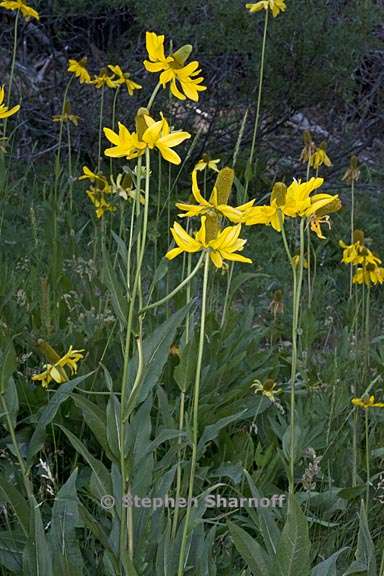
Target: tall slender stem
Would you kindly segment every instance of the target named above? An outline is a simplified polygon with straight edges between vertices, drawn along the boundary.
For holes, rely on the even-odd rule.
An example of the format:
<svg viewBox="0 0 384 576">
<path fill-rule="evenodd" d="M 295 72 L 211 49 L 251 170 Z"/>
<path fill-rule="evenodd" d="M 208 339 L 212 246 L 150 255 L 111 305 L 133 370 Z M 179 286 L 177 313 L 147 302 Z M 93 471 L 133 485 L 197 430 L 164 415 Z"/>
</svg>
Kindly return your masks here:
<svg viewBox="0 0 384 576">
<path fill-rule="evenodd" d="M 126 466 L 124 449 L 125 443 L 125 412 L 127 404 L 129 385 L 128 379 L 129 371 L 129 362 L 134 312 L 136 300 L 141 282 L 141 273 L 144 257 L 146 242 L 148 222 L 150 181 L 150 151 L 146 148 L 145 199 L 144 213 L 142 225 L 137 240 L 139 248 L 134 281 L 132 291 L 129 295 L 129 307 L 125 342 L 123 374 L 121 390 L 120 439 L 120 458 L 122 489 L 122 494 L 125 495 L 128 482 L 128 477 Z M 134 549 L 132 508 L 128 506 L 127 513 L 128 541 L 128 548 L 130 557 L 132 560 Z M 125 509 L 122 504 L 121 511 L 120 544 L 120 552 L 121 558 L 123 558 L 126 546 L 126 528 L 124 520 L 125 513 Z M 140 190 L 140 178 L 141 172 L 138 168 L 137 173 L 137 189 Z M 139 192 L 136 196 L 136 207 L 140 202 Z M 141 207 L 137 207 L 138 213 Z"/>
<path fill-rule="evenodd" d="M 266 10 L 265 15 L 263 38 L 262 47 L 259 80 L 258 93 L 256 115 L 253 133 L 250 155 L 248 161 L 248 168 L 246 176 L 245 188 L 244 192 L 244 196 L 246 199 L 250 178 L 250 171 L 252 168 L 255 150 L 255 146 L 260 114 L 262 95 L 263 84 L 264 74 L 265 54 L 267 31 L 268 26 L 269 10 Z"/>
<path fill-rule="evenodd" d="M 100 109 L 99 116 L 99 123 L 98 144 L 98 151 L 97 168 L 97 172 L 101 171 L 100 170 L 101 160 L 101 153 L 102 133 L 102 129 L 104 109 L 104 85 L 101 89 Z"/>
<path fill-rule="evenodd" d="M 354 224 L 355 202 L 355 195 L 354 184 L 354 180 L 352 177 L 351 184 L 351 207 L 350 224 L 351 240 L 351 244 L 353 244 L 354 240 Z M 349 294 L 350 299 L 352 298 L 353 282 L 353 264 L 350 264 L 350 296 Z"/>
<path fill-rule="evenodd" d="M 369 501 L 370 481 L 370 462 L 369 439 L 369 416 L 368 414 L 369 410 L 367 407 L 365 410 L 365 437 L 366 459 L 366 509 L 368 514 Z"/>
<path fill-rule="evenodd" d="M 18 34 L 18 26 L 20 10 L 17 10 L 15 19 L 14 32 L 14 37 L 12 57 L 10 76 L 8 88 L 7 103 L 7 107 L 9 107 L 11 102 L 12 91 L 14 76 L 15 69 L 17 48 Z M 5 117 L 3 128 L 3 136 L 5 139 L 7 128 L 7 121 L 9 120 Z"/>
<path fill-rule="evenodd" d="M 184 524 L 178 567 L 178 576 L 183 576 L 186 559 L 186 549 L 189 533 L 189 528 L 193 494 L 195 476 L 197 461 L 198 429 L 198 414 L 202 363 L 203 357 L 205 334 L 205 326 L 207 302 L 207 294 L 209 270 L 209 254 L 206 252 L 205 259 L 201 310 L 200 327 L 200 334 L 195 377 L 194 388 L 193 413 L 192 448 L 191 466 L 190 473 L 188 495 L 188 501 Z"/>
</svg>

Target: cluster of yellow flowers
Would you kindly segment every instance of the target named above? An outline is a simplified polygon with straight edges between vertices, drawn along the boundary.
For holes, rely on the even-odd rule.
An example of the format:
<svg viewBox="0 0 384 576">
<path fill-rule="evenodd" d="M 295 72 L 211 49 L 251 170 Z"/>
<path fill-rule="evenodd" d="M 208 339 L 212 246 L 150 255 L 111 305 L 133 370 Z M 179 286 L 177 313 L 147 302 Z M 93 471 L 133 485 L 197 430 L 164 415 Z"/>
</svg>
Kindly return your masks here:
<svg viewBox="0 0 384 576">
<path fill-rule="evenodd" d="M 57 360 L 53 363 L 44 364 L 44 371 L 38 374 L 35 374 L 32 378 L 33 381 L 39 381 L 44 388 L 47 388 L 49 384 L 53 381 L 59 384 L 68 381 L 68 375 L 65 368 L 69 368 L 70 374 L 72 376 L 77 373 L 78 366 L 77 365 L 80 360 L 84 357 L 83 352 L 86 350 L 75 350 L 71 345 L 68 351 L 63 357 L 59 357 L 51 348 L 51 354 L 57 356 Z"/>
<path fill-rule="evenodd" d="M 81 84 L 89 84 L 93 85 L 98 89 L 106 87 L 113 89 L 116 89 L 124 84 L 130 96 L 132 96 L 135 90 L 139 90 L 143 87 L 131 79 L 129 72 L 124 72 L 119 65 L 109 65 L 101 69 L 98 74 L 92 78 L 90 73 L 87 68 L 87 58 L 85 57 L 80 60 L 70 59 L 68 62 L 68 66 L 67 70 L 78 78 Z"/>
<path fill-rule="evenodd" d="M 380 266 L 382 262 L 379 257 L 374 254 L 370 249 L 366 247 L 365 242 L 364 233 L 360 230 L 354 230 L 354 242 L 348 245 L 341 240 L 339 243 L 340 247 L 343 248 L 343 253 L 342 262 L 356 267 L 352 280 L 354 284 L 376 285 L 377 284 L 384 284 L 384 268 Z"/>
<path fill-rule="evenodd" d="M 266 11 L 271 10 L 273 17 L 278 16 L 280 12 L 284 12 L 286 9 L 286 3 L 285 5 L 286 0 L 261 0 L 255 3 L 247 3 L 246 8 L 252 13 L 258 12 L 264 10 Z"/>
<path fill-rule="evenodd" d="M 327 168 L 333 165 L 326 151 L 327 146 L 325 141 L 321 142 L 319 146 L 317 147 L 309 130 L 305 130 L 303 136 L 304 142 L 304 146 L 301 153 L 300 157 L 300 161 L 304 163 L 317 170 L 324 164 Z"/>
</svg>

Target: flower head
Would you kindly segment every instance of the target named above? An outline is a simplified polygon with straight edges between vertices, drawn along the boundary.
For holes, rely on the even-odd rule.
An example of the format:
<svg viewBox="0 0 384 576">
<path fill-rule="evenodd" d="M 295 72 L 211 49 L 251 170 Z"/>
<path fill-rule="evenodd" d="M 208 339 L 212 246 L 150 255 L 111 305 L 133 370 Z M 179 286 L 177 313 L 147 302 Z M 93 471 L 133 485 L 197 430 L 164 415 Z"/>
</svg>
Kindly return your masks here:
<svg viewBox="0 0 384 576">
<path fill-rule="evenodd" d="M 255 3 L 248 3 L 244 6 L 252 13 L 259 12 L 259 11 L 266 10 L 270 9 L 274 18 L 281 12 L 284 12 L 286 9 L 286 3 L 285 5 L 286 0 L 261 0 Z"/>
<path fill-rule="evenodd" d="M 93 173 L 87 166 L 83 166 L 83 175 L 79 177 L 79 180 L 89 180 L 92 184 L 86 192 L 88 197 L 94 206 L 96 211 L 96 215 L 98 219 L 101 219 L 104 215 L 106 211 L 113 212 L 117 210 L 108 200 L 108 195 L 112 194 L 112 187 L 105 176 L 101 173 Z"/>
<path fill-rule="evenodd" d="M 270 400 L 271 402 L 275 403 L 278 395 L 282 393 L 282 390 L 277 387 L 277 383 L 271 378 L 267 378 L 263 383 L 259 380 L 255 380 L 250 387 L 255 388 L 255 394 L 259 393 Z"/>
<path fill-rule="evenodd" d="M 310 158 L 310 164 L 315 170 L 324 165 L 328 167 L 332 166 L 332 163 L 326 152 L 326 143 L 323 141 Z"/>
<path fill-rule="evenodd" d="M 70 122 L 76 126 L 78 126 L 79 120 L 80 120 L 80 116 L 71 113 L 71 108 L 70 103 L 66 100 L 63 112 L 61 114 L 55 115 L 52 118 L 53 121 L 63 123 Z"/>
<path fill-rule="evenodd" d="M 5 97 L 5 91 L 3 86 L 1 86 L 0 89 L 0 119 L 4 119 L 9 117 L 17 113 L 20 109 L 20 105 L 17 105 L 12 108 L 8 108 L 5 104 L 3 104 Z"/>
<path fill-rule="evenodd" d="M 359 230 L 354 230 L 354 243 L 347 245 L 341 239 L 339 242 L 340 247 L 343 248 L 342 262 L 346 264 L 360 265 L 364 267 L 371 265 L 376 266 L 382 263 L 381 262 L 380 258 L 374 254 L 371 250 L 366 247 L 364 241 L 364 233 Z"/>
<path fill-rule="evenodd" d="M 91 77 L 86 67 L 87 62 L 87 58 L 83 57 L 80 61 L 73 59 L 69 59 L 68 64 L 67 71 L 74 74 L 79 80 L 81 84 L 85 83 L 87 84 L 91 83 Z"/>
<path fill-rule="evenodd" d="M 163 88 L 169 83 L 171 92 L 175 97 L 181 100 L 188 98 L 194 101 L 198 101 L 199 97 L 199 92 L 206 90 L 206 87 L 202 85 L 204 78 L 199 76 L 200 72 L 198 61 L 193 61 L 188 64 L 186 62 L 192 50 L 192 46 L 186 45 L 167 56 L 165 55 L 164 46 L 165 35 L 158 35 L 153 32 L 146 32 L 146 47 L 149 59 L 144 61 L 144 65 L 147 71 L 154 73 L 161 72 L 159 81 Z"/>
<path fill-rule="evenodd" d="M 353 284 L 364 284 L 368 286 L 372 285 L 383 284 L 384 282 L 384 268 L 373 264 L 368 264 L 363 268 L 357 268 L 352 278 Z"/>
<path fill-rule="evenodd" d="M 245 220 L 244 219 L 246 225 L 254 225 L 258 224 L 271 225 L 276 231 L 281 232 L 281 226 L 284 219 L 284 212 L 283 210 L 286 202 L 287 188 L 283 182 L 277 182 L 274 186 L 271 194 L 270 205 L 252 207 L 247 213 Z"/>
<path fill-rule="evenodd" d="M 360 398 L 353 398 L 351 402 L 355 406 L 362 408 L 366 410 L 369 408 L 373 407 L 384 408 L 384 403 L 376 402 L 375 403 L 375 399 L 374 395 L 372 395 L 368 397 L 368 395 L 365 395 Z"/>
<path fill-rule="evenodd" d="M 359 180 L 360 176 L 359 160 L 358 159 L 355 155 L 352 155 L 350 161 L 350 165 L 346 171 L 342 178 L 342 180 L 347 182 L 348 184 L 352 184 L 352 182 L 356 182 Z"/>
<path fill-rule="evenodd" d="M 44 371 L 31 377 L 33 381 L 40 381 L 43 387 L 47 388 L 49 384 L 53 381 L 59 384 L 68 381 L 68 375 L 65 369 L 67 367 L 69 368 L 71 376 L 77 373 L 79 361 L 85 356 L 83 354 L 84 350 L 75 350 L 71 345 L 68 351 L 63 357 L 58 357 L 58 360 L 54 364 L 50 363 L 44 365 Z"/>
<path fill-rule="evenodd" d="M 161 119 L 156 121 L 149 115 L 147 110 L 143 108 L 138 111 L 136 118 L 136 132 L 131 133 L 123 124 L 119 122 L 119 132 L 117 133 L 108 128 L 104 128 L 104 132 L 107 139 L 115 146 L 105 150 L 105 155 L 111 157 L 125 157 L 128 159 L 132 159 L 142 155 L 147 148 L 152 149 L 157 148 L 164 159 L 169 162 L 177 165 L 181 163 L 180 157 L 173 149 L 173 148 L 192 136 L 188 132 L 180 131 L 171 132 L 169 125 L 165 118 L 161 114 Z"/>
<path fill-rule="evenodd" d="M 176 203 L 176 207 L 186 212 L 178 215 L 181 217 L 188 217 L 217 214 L 219 216 L 223 216 L 232 222 L 236 223 L 240 223 L 244 220 L 244 216 L 249 208 L 253 205 L 254 201 L 249 202 L 245 204 L 235 208 L 226 204 L 227 203 L 234 176 L 234 170 L 228 167 L 221 170 L 218 175 L 217 180 L 208 201 L 201 194 L 197 180 L 197 173 L 195 169 L 192 173 L 192 194 L 198 204 Z M 228 193 L 223 195 L 223 189 L 221 185 L 225 180 L 225 173 L 230 180 Z"/>
<path fill-rule="evenodd" d="M 16 10 L 20 11 L 25 19 L 28 20 L 31 18 L 35 18 L 37 20 L 41 19 L 38 12 L 31 7 L 27 5 L 27 3 L 22 0 L 4 0 L 0 3 L 0 7 L 13 11 Z"/>
<path fill-rule="evenodd" d="M 303 136 L 304 142 L 304 146 L 301 153 L 300 157 L 300 161 L 306 164 L 309 162 L 312 156 L 315 152 L 316 150 L 316 146 L 313 140 L 311 132 L 309 130 L 305 130 Z"/>
<path fill-rule="evenodd" d="M 207 154 L 203 154 L 202 158 L 197 162 L 194 168 L 194 171 L 202 171 L 206 169 L 210 169 L 217 172 L 219 171 L 217 167 L 220 161 L 220 159 L 210 159 L 208 155 Z"/>
<path fill-rule="evenodd" d="M 89 82 L 94 85 L 98 89 L 106 87 L 113 89 L 115 89 L 121 84 L 120 80 L 116 79 L 115 73 L 109 71 L 108 68 L 102 68 L 97 76 L 95 76 L 93 80 Z"/>
<path fill-rule="evenodd" d="M 108 65 L 108 67 L 116 77 L 116 83 L 119 85 L 125 85 L 127 89 L 129 95 L 132 96 L 135 90 L 138 90 L 142 88 L 142 86 L 132 80 L 130 74 L 122 71 L 121 67 L 118 65 L 112 66 L 114 65 Z"/>
<path fill-rule="evenodd" d="M 170 250 L 166 255 L 167 260 L 171 260 L 183 252 L 192 253 L 203 251 L 207 251 L 213 264 L 218 268 L 222 268 L 225 260 L 237 261 L 251 264 L 252 260 L 237 253 L 243 250 L 246 240 L 239 238 L 241 229 L 241 225 L 229 226 L 218 232 L 216 236 L 212 239 L 208 238 L 206 227 L 206 216 L 201 217 L 201 227 L 194 237 L 188 234 L 176 221 L 171 229 L 172 235 L 177 245 L 177 247 Z"/>
</svg>

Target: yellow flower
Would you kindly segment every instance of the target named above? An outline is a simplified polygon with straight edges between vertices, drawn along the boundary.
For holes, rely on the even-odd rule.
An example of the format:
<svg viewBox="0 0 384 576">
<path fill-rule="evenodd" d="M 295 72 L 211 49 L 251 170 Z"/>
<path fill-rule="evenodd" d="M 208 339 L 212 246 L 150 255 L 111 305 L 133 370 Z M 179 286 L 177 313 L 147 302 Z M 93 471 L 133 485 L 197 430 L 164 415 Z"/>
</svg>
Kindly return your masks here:
<svg viewBox="0 0 384 576">
<path fill-rule="evenodd" d="M 286 9 L 286 3 L 285 5 L 286 0 L 261 0 L 255 3 L 248 3 L 244 6 L 252 13 L 259 12 L 259 11 L 271 9 L 273 17 L 276 17 L 280 12 L 284 12 Z"/>
<path fill-rule="evenodd" d="M 264 397 L 268 398 L 272 403 L 276 402 L 278 395 L 282 393 L 282 390 L 277 388 L 276 381 L 275 383 L 273 379 L 269 378 L 262 383 L 260 380 L 255 380 L 250 387 L 255 388 L 255 394 L 261 393 Z"/>
<path fill-rule="evenodd" d="M 157 121 L 151 118 L 145 109 L 140 109 L 136 117 L 137 123 L 137 132 L 130 133 L 128 129 L 119 121 L 119 132 L 117 133 L 110 129 L 104 127 L 104 132 L 107 139 L 115 146 L 105 150 L 105 155 L 111 157 L 125 157 L 128 159 L 133 159 L 143 154 L 146 148 L 152 149 L 157 148 L 164 159 L 169 162 L 177 165 L 181 163 L 180 156 L 171 148 L 173 148 L 192 136 L 188 132 L 182 131 L 177 131 L 171 132 L 168 123 L 165 118 L 161 115 L 161 120 Z"/>
<path fill-rule="evenodd" d="M 297 254 L 292 257 L 292 259 L 293 263 L 296 269 L 298 267 L 300 263 L 300 256 L 301 255 Z M 303 263 L 303 268 L 306 269 L 308 269 L 308 261 L 305 257 Z"/>
<path fill-rule="evenodd" d="M 310 159 L 310 165 L 315 169 L 317 169 L 324 164 L 324 165 L 328 167 L 332 166 L 332 163 L 326 152 L 326 146 L 325 142 L 324 142 L 320 144 L 320 145 L 312 155 Z"/>
<path fill-rule="evenodd" d="M 177 245 L 177 247 L 170 250 L 166 255 L 167 260 L 171 260 L 183 252 L 192 253 L 203 251 L 208 251 L 211 260 L 217 268 L 222 268 L 225 260 L 237 261 L 251 264 L 252 260 L 236 253 L 243 250 L 246 240 L 239 238 L 241 230 L 241 225 L 231 226 L 225 228 L 217 234 L 215 238 L 207 241 L 206 234 L 206 218 L 204 215 L 201 220 L 201 226 L 194 238 L 187 233 L 176 221 L 171 229 L 172 235 Z"/>
<path fill-rule="evenodd" d="M 86 67 L 87 60 L 86 56 L 79 61 L 73 59 L 69 59 L 68 64 L 67 71 L 74 74 L 78 78 L 81 84 L 85 83 L 87 84 L 91 83 L 91 78 L 89 73 Z"/>
<path fill-rule="evenodd" d="M 83 175 L 79 177 L 79 180 L 89 180 L 93 183 L 97 183 L 101 184 L 104 191 L 108 193 L 110 192 L 110 186 L 105 176 L 101 173 L 97 174 L 93 172 L 86 166 L 84 166 L 83 169 Z"/>
<path fill-rule="evenodd" d="M 211 160 L 207 154 L 203 154 L 202 158 L 197 162 L 194 168 L 194 171 L 202 171 L 206 169 L 210 169 L 214 171 L 218 172 L 217 164 L 220 162 L 220 159 L 213 159 Z"/>
<path fill-rule="evenodd" d="M 9 117 L 17 113 L 20 109 L 20 105 L 17 105 L 12 108 L 8 108 L 5 104 L 3 104 L 5 97 L 5 91 L 3 86 L 1 87 L 0 88 L 0 119 L 4 119 Z"/>
<path fill-rule="evenodd" d="M 311 178 L 309 181 L 301 183 L 301 181 L 294 180 L 287 190 L 286 201 L 283 210 L 285 215 L 289 217 L 309 217 L 324 207 L 337 201 L 338 197 L 337 195 L 324 194 L 315 194 L 314 196 L 310 196 L 312 192 L 322 186 L 324 181 L 323 178 Z"/>
<path fill-rule="evenodd" d="M 85 165 L 83 168 L 83 175 L 79 177 L 79 180 L 88 180 L 93 184 L 86 192 L 87 196 L 93 204 L 96 210 L 96 215 L 98 219 L 103 218 L 105 211 L 113 212 L 117 209 L 107 200 L 106 195 L 112 194 L 113 190 L 111 185 L 102 173 L 97 174 L 93 172 Z"/>
<path fill-rule="evenodd" d="M 312 156 L 316 150 L 316 146 L 313 140 L 311 132 L 309 130 L 305 130 L 303 136 L 304 142 L 304 146 L 301 153 L 300 157 L 300 161 L 307 164 Z"/>
<path fill-rule="evenodd" d="M 285 205 L 287 193 L 287 186 L 282 182 L 277 182 L 274 186 L 271 195 L 269 206 L 258 206 L 251 208 L 248 212 L 244 221 L 246 225 L 254 225 L 258 224 L 271 225 L 276 231 L 281 232 L 281 224 L 284 220 L 284 214 L 283 209 Z"/>
<path fill-rule="evenodd" d="M 361 265 L 365 266 L 370 265 L 376 266 L 381 264 L 381 260 L 370 250 L 364 245 L 364 237 L 360 238 L 362 239 L 357 239 L 355 242 L 349 245 L 345 244 L 341 239 L 338 244 L 343 248 L 343 253 L 342 262 L 346 264 Z"/>
<path fill-rule="evenodd" d="M 71 345 L 69 350 L 63 357 L 59 358 L 55 364 L 44 364 L 44 372 L 32 376 L 32 381 L 40 381 L 43 387 L 47 388 L 49 384 L 53 381 L 59 384 L 68 381 L 68 376 L 65 370 L 66 366 L 70 368 L 71 376 L 77 373 L 77 363 L 84 357 L 83 354 L 84 350 L 75 350 Z"/>
<path fill-rule="evenodd" d="M 353 276 L 352 281 L 355 284 L 362 284 L 369 285 L 373 284 L 375 285 L 384 283 L 384 268 L 373 264 L 368 264 L 363 268 L 357 268 Z"/>
<path fill-rule="evenodd" d="M 361 408 L 366 409 L 373 407 L 384 408 L 384 403 L 376 402 L 375 403 L 375 399 L 374 395 L 369 396 L 369 397 L 366 395 L 360 398 L 354 398 L 352 399 L 352 403 L 353 405 Z"/>
<path fill-rule="evenodd" d="M 80 116 L 71 113 L 71 108 L 70 103 L 66 100 L 63 113 L 56 115 L 53 116 L 52 119 L 55 122 L 59 122 L 63 123 L 68 122 L 72 122 L 77 127 L 80 119 Z"/>
<path fill-rule="evenodd" d="M 218 191 L 216 185 L 214 188 L 208 201 L 201 194 L 198 186 L 197 177 L 197 173 L 194 169 L 192 173 L 192 192 L 197 204 L 176 203 L 176 207 L 187 212 L 184 214 L 179 214 L 180 217 L 189 217 L 207 215 L 216 213 L 221 216 L 225 216 L 229 221 L 236 223 L 241 223 L 247 210 L 253 205 L 254 201 L 249 202 L 236 208 L 230 206 L 226 204 L 221 204 L 218 199 Z"/>
<path fill-rule="evenodd" d="M 0 7 L 10 10 L 19 10 L 22 14 L 25 19 L 28 20 L 31 18 L 35 18 L 37 20 L 41 19 L 38 12 L 29 6 L 22 0 L 5 0 L 0 3 Z"/>
<path fill-rule="evenodd" d="M 125 85 L 130 96 L 132 96 L 135 90 L 141 89 L 142 87 L 141 85 L 131 80 L 129 73 L 124 73 L 119 65 L 108 65 L 108 67 L 117 77 L 116 81 L 118 85 L 126 84 Z"/>
<path fill-rule="evenodd" d="M 202 85 L 204 78 L 199 76 L 200 72 L 198 61 L 193 61 L 186 65 L 185 64 L 193 48 L 188 44 L 182 47 L 168 56 L 165 55 L 164 48 L 164 35 L 158 35 L 153 32 L 146 32 L 146 47 L 149 59 L 144 61 L 144 65 L 147 71 L 154 73 L 161 72 L 159 81 L 163 88 L 169 83 L 171 92 L 175 97 L 181 100 L 188 98 L 194 101 L 198 101 L 199 97 L 199 92 L 206 90 L 206 87 Z"/>
<path fill-rule="evenodd" d="M 112 89 L 116 89 L 121 82 L 117 80 L 114 73 L 110 74 L 107 68 L 102 68 L 99 73 L 90 83 L 96 85 L 94 86 L 98 89 L 105 87 L 105 86 Z"/>
</svg>

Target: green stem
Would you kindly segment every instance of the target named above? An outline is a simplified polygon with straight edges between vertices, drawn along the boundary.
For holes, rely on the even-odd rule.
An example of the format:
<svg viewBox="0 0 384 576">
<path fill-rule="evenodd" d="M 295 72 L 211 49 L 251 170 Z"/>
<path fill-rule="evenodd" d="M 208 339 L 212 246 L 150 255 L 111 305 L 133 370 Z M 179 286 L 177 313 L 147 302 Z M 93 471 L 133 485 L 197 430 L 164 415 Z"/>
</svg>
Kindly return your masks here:
<svg viewBox="0 0 384 576">
<path fill-rule="evenodd" d="M 69 189 L 70 207 L 70 211 L 72 215 L 73 205 L 73 183 L 72 162 L 71 140 L 71 136 L 70 127 L 69 121 L 67 121 L 67 129 L 68 151 L 68 161 L 69 183 Z"/>
<path fill-rule="evenodd" d="M 366 509 L 368 514 L 369 500 L 370 478 L 370 462 L 369 439 L 369 417 L 368 413 L 369 409 L 367 407 L 365 410 L 365 441 L 366 447 L 365 445 L 366 451 Z"/>
<path fill-rule="evenodd" d="M 18 34 L 18 28 L 19 16 L 20 12 L 18 9 L 15 18 L 14 33 L 14 37 L 12 57 L 10 76 L 8 88 L 7 103 L 7 107 L 10 107 L 12 92 L 15 68 L 17 48 Z M 3 137 L 6 138 L 7 124 L 8 119 L 5 117 L 3 128 Z"/>
<path fill-rule="evenodd" d="M 155 87 L 149 101 L 148 102 L 147 107 L 146 107 L 149 112 L 158 93 L 161 86 L 160 81 Z"/>
<path fill-rule="evenodd" d="M 253 133 L 250 155 L 248 161 L 248 168 L 246 176 L 244 195 L 245 199 L 247 196 L 248 189 L 250 178 L 250 171 L 252 167 L 254 156 L 256 139 L 259 121 L 261 105 L 263 82 L 264 74 L 265 54 L 267 31 L 268 26 L 269 10 L 266 10 L 265 14 L 264 29 L 262 47 L 260 69 L 257 104 L 256 115 Z"/>
<path fill-rule="evenodd" d="M 100 106 L 99 119 L 98 145 L 98 152 L 97 167 L 97 171 L 98 173 L 100 171 L 101 159 L 102 135 L 104 107 L 104 87 L 102 87 L 101 92 Z"/>
<path fill-rule="evenodd" d="M 167 296 L 156 302 L 148 305 L 141 309 L 139 312 L 140 315 L 151 309 L 159 306 L 165 303 L 172 298 L 190 282 L 197 273 L 201 266 L 204 258 L 204 253 L 202 253 L 201 257 L 192 272 L 190 272 L 186 278 L 171 292 Z"/>
<path fill-rule="evenodd" d="M 354 222 L 355 204 L 354 181 L 352 177 L 351 184 L 351 207 L 350 224 L 351 240 L 351 244 L 353 244 L 354 240 Z M 350 289 L 349 296 L 350 300 L 352 298 L 353 282 L 353 264 L 350 264 Z"/>
<path fill-rule="evenodd" d="M 125 424 L 126 418 L 125 411 L 127 406 L 129 382 L 128 380 L 129 370 L 129 366 L 130 348 L 133 324 L 133 319 L 136 300 L 141 282 L 141 273 L 144 256 L 146 241 L 148 223 L 150 180 L 150 151 L 146 149 L 145 199 L 144 214 L 142 225 L 137 241 L 139 246 L 138 259 L 136 265 L 136 271 L 132 291 L 130 295 L 130 299 L 125 343 L 123 375 L 121 389 L 120 437 L 120 458 L 122 489 L 122 494 L 127 493 L 127 487 L 128 481 L 124 451 L 125 441 Z M 128 542 L 128 547 L 130 558 L 133 558 L 134 543 L 133 540 L 133 528 L 132 509 L 130 506 L 127 510 Z M 125 509 L 122 504 L 121 511 L 120 550 L 121 557 L 123 559 L 126 545 L 126 527 L 124 521 Z M 140 197 L 137 193 L 136 202 L 137 211 L 140 215 Z M 140 189 L 140 178 L 141 170 L 137 169 L 137 185 L 139 191 Z"/>
<path fill-rule="evenodd" d="M 207 295 L 209 268 L 209 254 L 205 253 L 205 260 L 201 312 L 199 345 L 198 350 L 195 379 L 194 388 L 193 413 L 192 450 L 191 464 L 188 494 L 188 503 L 185 518 L 180 552 L 178 570 L 178 576 L 183 576 L 186 562 L 186 550 L 189 528 L 195 476 L 197 461 L 198 429 L 198 415 L 200 388 L 201 374 L 203 355 L 204 350 L 205 330 Z"/>
<path fill-rule="evenodd" d="M 121 86 L 119 84 L 115 90 L 114 99 L 113 97 L 112 117 L 112 130 L 115 130 L 116 119 L 116 115 L 117 101 Z M 112 175 L 113 169 L 113 159 L 111 156 L 110 161 L 110 172 Z"/>
<path fill-rule="evenodd" d="M 223 310 L 221 322 L 221 327 L 222 329 L 225 323 L 228 309 L 230 292 L 232 281 L 234 266 L 234 262 L 231 262 L 230 268 L 227 279 L 227 284 L 225 297 Z"/>
</svg>

